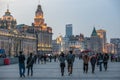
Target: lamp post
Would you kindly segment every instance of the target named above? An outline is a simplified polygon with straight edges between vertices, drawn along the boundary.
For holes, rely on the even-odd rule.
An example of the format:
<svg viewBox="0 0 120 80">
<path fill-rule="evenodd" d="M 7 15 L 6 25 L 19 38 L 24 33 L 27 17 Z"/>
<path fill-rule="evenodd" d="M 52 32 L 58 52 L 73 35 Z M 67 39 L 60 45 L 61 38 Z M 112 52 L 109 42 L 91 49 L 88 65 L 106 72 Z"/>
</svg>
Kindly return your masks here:
<svg viewBox="0 0 120 80">
<path fill-rule="evenodd" d="M 36 39 L 36 52 L 38 55 L 38 31 L 35 31 Z"/>
<path fill-rule="evenodd" d="M 9 52 L 8 50 L 9 54 L 9 58 L 11 56 L 11 52 L 10 49 L 11 51 L 10 42 L 10 38 L 8 39 L 9 47 Z"/>
</svg>

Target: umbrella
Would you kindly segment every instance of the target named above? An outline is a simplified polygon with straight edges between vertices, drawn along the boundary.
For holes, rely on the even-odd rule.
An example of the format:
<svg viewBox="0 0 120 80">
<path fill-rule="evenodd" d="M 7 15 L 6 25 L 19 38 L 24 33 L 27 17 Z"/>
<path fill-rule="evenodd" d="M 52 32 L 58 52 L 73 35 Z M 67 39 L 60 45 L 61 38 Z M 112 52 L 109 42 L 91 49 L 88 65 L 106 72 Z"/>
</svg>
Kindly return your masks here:
<svg viewBox="0 0 120 80">
<path fill-rule="evenodd" d="M 86 53 L 91 52 L 91 50 L 84 50 L 80 53 Z"/>
</svg>

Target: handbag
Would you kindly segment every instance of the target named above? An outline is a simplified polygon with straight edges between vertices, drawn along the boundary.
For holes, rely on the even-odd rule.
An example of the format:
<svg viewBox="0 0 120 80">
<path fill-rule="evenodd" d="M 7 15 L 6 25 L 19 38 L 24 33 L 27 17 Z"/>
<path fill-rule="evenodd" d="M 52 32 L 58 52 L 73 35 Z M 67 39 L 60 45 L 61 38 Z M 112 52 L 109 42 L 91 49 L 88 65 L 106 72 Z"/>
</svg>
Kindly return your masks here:
<svg viewBox="0 0 120 80">
<path fill-rule="evenodd" d="M 30 62 L 26 65 L 26 69 L 27 68 L 32 64 L 33 58 L 32 58 Z"/>
</svg>

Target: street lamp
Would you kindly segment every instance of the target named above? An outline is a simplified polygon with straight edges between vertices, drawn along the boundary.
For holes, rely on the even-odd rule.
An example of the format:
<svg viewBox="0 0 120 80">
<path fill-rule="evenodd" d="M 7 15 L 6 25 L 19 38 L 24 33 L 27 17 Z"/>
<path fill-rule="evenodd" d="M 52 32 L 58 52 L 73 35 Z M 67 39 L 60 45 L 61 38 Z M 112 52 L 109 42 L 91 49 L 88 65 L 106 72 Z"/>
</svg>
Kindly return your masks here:
<svg viewBox="0 0 120 80">
<path fill-rule="evenodd" d="M 11 57 L 11 38 L 8 39 L 9 47 L 9 52 L 8 50 L 9 53 L 9 57 Z"/>
<path fill-rule="evenodd" d="M 35 30 L 34 32 L 36 36 L 36 52 L 38 55 L 38 31 Z"/>
</svg>

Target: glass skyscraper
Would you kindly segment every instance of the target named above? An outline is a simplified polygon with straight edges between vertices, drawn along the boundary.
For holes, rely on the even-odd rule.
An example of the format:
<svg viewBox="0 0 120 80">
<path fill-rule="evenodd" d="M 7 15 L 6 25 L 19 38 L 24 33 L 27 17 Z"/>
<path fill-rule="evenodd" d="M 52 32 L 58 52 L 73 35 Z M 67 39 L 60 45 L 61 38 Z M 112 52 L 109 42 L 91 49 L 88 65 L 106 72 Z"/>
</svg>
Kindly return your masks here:
<svg viewBox="0 0 120 80">
<path fill-rule="evenodd" d="M 68 37 L 73 35 L 73 33 L 72 24 L 66 24 L 66 35 L 64 36 Z"/>
</svg>

